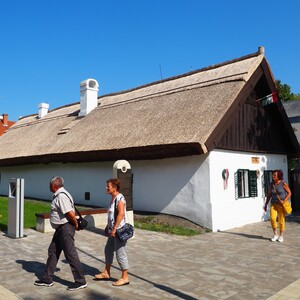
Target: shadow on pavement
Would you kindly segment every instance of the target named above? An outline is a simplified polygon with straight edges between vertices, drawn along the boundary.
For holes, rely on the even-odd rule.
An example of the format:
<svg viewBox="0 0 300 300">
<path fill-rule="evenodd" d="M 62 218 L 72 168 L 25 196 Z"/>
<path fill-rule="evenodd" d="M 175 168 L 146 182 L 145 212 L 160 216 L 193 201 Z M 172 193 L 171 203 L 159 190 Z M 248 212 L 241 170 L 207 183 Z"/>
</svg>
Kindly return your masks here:
<svg viewBox="0 0 300 300">
<path fill-rule="evenodd" d="M 155 287 L 169 293 L 178 297 L 182 299 L 191 300 L 197 300 L 197 298 L 195 298 L 181 292 L 167 286 L 155 283 L 144 278 L 134 274 L 130 272 L 127 273 L 132 277 L 134 277 L 151 284 Z M 96 260 L 104 264 L 106 263 L 102 260 L 97 258 L 92 255 L 81 249 L 77 248 L 77 250 L 91 257 Z M 113 266 L 111 267 L 113 268 L 120 271 L 121 270 L 117 267 Z M 92 274 L 93 276 L 97 273 L 96 272 Z M 92 269 L 91 267 L 85 266 L 87 267 Z M 103 298 L 98 298 L 101 299 Z"/>
<path fill-rule="evenodd" d="M 259 235 L 248 234 L 236 232 L 231 232 L 221 231 L 220 233 L 224 234 L 237 235 L 245 237 L 251 239 L 267 240 L 271 240 L 270 239 L 269 237 L 266 237 Z"/>
</svg>

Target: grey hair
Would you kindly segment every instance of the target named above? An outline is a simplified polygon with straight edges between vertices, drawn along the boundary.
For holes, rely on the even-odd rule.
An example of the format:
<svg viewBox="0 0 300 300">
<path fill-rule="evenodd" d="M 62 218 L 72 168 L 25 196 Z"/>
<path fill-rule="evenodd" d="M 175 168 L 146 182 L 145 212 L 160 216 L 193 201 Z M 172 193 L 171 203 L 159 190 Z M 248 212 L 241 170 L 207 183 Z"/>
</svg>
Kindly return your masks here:
<svg viewBox="0 0 300 300">
<path fill-rule="evenodd" d="M 55 186 L 62 187 L 64 186 L 64 182 L 63 178 L 56 176 L 51 179 L 51 183 L 55 185 Z"/>
</svg>

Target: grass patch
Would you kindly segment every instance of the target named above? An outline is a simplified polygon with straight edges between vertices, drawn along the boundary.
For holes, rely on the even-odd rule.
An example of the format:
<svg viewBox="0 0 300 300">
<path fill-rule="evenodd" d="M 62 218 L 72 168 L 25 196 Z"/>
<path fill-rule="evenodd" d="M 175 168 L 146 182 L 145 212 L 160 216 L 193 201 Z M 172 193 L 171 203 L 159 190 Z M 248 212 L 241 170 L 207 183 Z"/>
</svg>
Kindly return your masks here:
<svg viewBox="0 0 300 300">
<path fill-rule="evenodd" d="M 172 226 L 160 224 L 152 223 L 146 223 L 146 224 L 139 221 L 136 224 L 135 222 L 135 227 L 141 229 L 158 232 L 165 232 L 165 233 L 178 235 L 185 236 L 193 236 L 201 234 L 199 231 L 192 229 L 179 226 Z"/>
<path fill-rule="evenodd" d="M 145 216 L 147 217 L 139 218 L 133 222 L 135 226 L 135 227 L 140 229 L 158 232 L 163 232 L 165 233 L 178 235 L 185 236 L 193 236 L 201 234 L 209 231 L 198 230 L 190 228 L 184 226 L 172 225 L 161 223 L 160 223 L 156 221 L 155 222 L 156 216 Z"/>
<path fill-rule="evenodd" d="M 50 212 L 51 202 L 33 200 L 29 199 L 24 199 L 24 228 L 35 228 L 36 224 L 36 218 L 35 214 L 38 213 L 43 213 Z M 5 231 L 7 231 L 8 217 L 8 198 L 6 197 L 0 197 L 0 230 Z"/>
</svg>

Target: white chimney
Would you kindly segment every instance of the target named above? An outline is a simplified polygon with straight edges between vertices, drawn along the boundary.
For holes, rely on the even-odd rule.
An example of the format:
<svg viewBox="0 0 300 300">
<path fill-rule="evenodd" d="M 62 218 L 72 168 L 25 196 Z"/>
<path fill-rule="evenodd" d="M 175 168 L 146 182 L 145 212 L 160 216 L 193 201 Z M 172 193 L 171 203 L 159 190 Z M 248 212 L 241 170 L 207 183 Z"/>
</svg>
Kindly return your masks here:
<svg viewBox="0 0 300 300">
<path fill-rule="evenodd" d="M 39 119 L 45 117 L 43 116 L 47 115 L 49 107 L 49 104 L 45 103 L 41 103 L 38 105 L 39 111 L 38 117 Z"/>
<path fill-rule="evenodd" d="M 84 116 L 86 115 L 96 107 L 97 107 L 98 103 L 98 88 L 99 86 L 97 81 L 93 79 L 89 79 L 82 81 L 80 84 L 80 111 L 79 116 Z"/>
<path fill-rule="evenodd" d="M 260 54 L 264 54 L 265 52 L 265 47 L 264 46 L 260 46 L 258 47 L 258 51 Z"/>
</svg>

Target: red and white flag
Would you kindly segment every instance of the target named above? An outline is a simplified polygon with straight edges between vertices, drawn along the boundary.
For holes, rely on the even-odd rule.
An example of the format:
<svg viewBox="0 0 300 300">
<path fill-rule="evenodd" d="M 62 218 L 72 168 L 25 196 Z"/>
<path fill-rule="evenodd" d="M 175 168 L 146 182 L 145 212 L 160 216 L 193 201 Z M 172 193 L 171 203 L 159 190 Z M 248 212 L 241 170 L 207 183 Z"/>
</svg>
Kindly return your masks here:
<svg viewBox="0 0 300 300">
<path fill-rule="evenodd" d="M 274 93 L 268 95 L 257 100 L 257 101 L 261 101 L 262 105 L 264 106 L 268 105 L 272 103 L 278 102 L 278 92 L 274 92 Z"/>
</svg>

